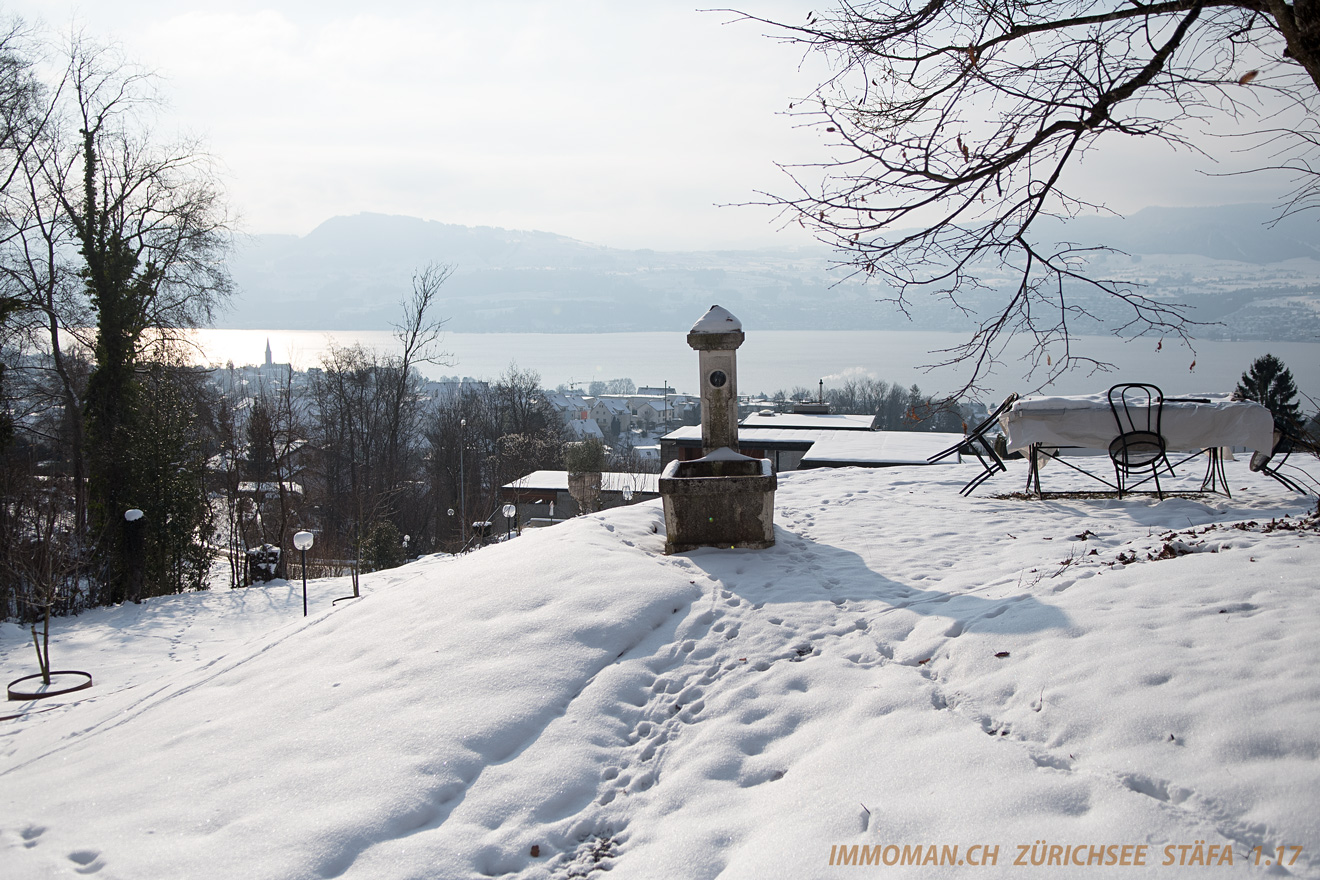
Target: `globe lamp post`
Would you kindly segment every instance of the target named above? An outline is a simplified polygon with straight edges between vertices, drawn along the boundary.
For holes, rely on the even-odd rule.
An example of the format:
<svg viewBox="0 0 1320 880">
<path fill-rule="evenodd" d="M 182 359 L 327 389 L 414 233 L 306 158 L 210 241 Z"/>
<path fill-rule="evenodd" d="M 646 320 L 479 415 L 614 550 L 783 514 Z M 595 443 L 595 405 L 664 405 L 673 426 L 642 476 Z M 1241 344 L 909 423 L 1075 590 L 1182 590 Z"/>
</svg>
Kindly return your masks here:
<svg viewBox="0 0 1320 880">
<path fill-rule="evenodd" d="M 124 511 L 125 526 L 125 549 L 128 560 L 129 598 L 134 602 L 141 602 L 144 576 L 145 532 L 145 514 L 141 509 L 134 508 Z"/>
<path fill-rule="evenodd" d="M 467 422 L 465 418 L 460 420 L 460 516 L 460 547 L 464 546 L 466 541 L 466 517 L 464 449 L 466 440 L 465 431 Z"/>
<path fill-rule="evenodd" d="M 506 540 L 511 538 L 511 533 L 513 517 L 516 515 L 516 506 L 512 503 L 506 503 L 502 508 L 502 512 L 506 520 Z"/>
<path fill-rule="evenodd" d="M 308 614 L 307 601 L 306 551 L 311 548 L 314 542 L 313 534 L 309 531 L 296 532 L 293 538 L 294 545 L 301 553 L 301 561 L 303 588 L 303 595 L 304 617 Z"/>
</svg>

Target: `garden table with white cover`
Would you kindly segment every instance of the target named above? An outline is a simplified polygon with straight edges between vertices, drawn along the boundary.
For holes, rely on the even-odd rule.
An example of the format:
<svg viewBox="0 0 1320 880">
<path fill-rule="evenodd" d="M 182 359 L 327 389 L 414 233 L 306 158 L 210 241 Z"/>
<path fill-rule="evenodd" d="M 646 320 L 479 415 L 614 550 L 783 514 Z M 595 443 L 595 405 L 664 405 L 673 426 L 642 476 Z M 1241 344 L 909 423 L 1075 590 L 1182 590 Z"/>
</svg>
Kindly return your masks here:
<svg viewBox="0 0 1320 880">
<path fill-rule="evenodd" d="M 1190 453 L 1184 461 L 1203 453 L 1210 459 L 1201 489 L 1214 488 L 1216 481 L 1223 479 L 1221 448 L 1239 447 L 1268 453 L 1274 446 L 1274 426 L 1271 411 L 1256 402 L 1233 400 L 1228 394 L 1163 398 L 1160 429 L 1168 451 Z M 1120 432 L 1106 393 L 1086 395 L 1029 397 L 1018 399 L 1000 419 L 1009 451 L 1026 451 L 1030 462 L 1029 483 L 1039 495 L 1039 466 L 1043 458 L 1056 458 L 1058 449 L 1086 449 L 1107 450 Z M 1109 485 L 1107 480 L 1069 463 L 1070 467 Z"/>
</svg>

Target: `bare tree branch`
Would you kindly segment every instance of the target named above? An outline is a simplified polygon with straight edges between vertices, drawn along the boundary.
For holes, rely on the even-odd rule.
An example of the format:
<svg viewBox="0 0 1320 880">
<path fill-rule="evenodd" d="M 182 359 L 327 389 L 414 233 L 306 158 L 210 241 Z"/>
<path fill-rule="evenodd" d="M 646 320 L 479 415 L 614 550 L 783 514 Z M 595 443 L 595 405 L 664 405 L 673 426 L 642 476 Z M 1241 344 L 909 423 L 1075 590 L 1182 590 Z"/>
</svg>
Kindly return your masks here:
<svg viewBox="0 0 1320 880">
<path fill-rule="evenodd" d="M 1075 168 L 1088 151 L 1122 137 L 1159 139 L 1179 149 L 1201 151 L 1191 131 L 1226 114 L 1248 125 L 1258 96 L 1281 96 L 1314 113 L 1320 94 L 1320 4 L 1214 0 L 1171 0 L 1153 3 L 1088 0 L 1042 3 L 1025 0 L 867 0 L 790 25 L 738 13 L 739 18 L 773 26 L 773 36 L 828 57 L 833 73 L 806 98 L 790 105 L 790 116 L 831 136 L 833 156 L 821 162 L 784 168 L 791 181 L 788 193 L 762 193 L 787 222 L 797 222 L 837 249 L 846 272 L 888 289 L 882 297 L 907 313 L 918 297 L 935 297 L 978 320 L 969 342 L 941 354 L 972 369 L 963 391 L 975 389 L 1001 359 L 1009 336 L 1025 334 L 1033 343 L 1027 360 L 1049 380 L 1074 366 L 1104 367 L 1074 352 L 1069 340 L 1077 320 L 1102 321 L 1116 333 L 1173 335 L 1188 339 L 1193 328 L 1182 305 L 1148 297 L 1135 282 L 1097 277 L 1087 267 L 1097 250 L 1051 240 L 1057 233 L 1040 222 L 1105 209 L 1074 194 Z M 1285 213 L 1315 204 L 1314 162 L 1297 155 L 1317 146 L 1314 137 L 1276 130 L 1280 166 L 1298 174 L 1300 186 L 1285 200 Z"/>
</svg>

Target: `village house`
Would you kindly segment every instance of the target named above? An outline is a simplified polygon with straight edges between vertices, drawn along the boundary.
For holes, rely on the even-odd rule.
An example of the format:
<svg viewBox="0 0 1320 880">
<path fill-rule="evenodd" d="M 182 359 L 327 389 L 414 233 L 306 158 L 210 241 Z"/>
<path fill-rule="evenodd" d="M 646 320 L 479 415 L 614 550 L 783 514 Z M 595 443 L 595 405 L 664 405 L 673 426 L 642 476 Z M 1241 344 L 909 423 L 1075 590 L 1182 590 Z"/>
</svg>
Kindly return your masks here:
<svg viewBox="0 0 1320 880">
<path fill-rule="evenodd" d="M 641 402 L 636 406 L 635 413 L 636 419 L 649 430 L 653 430 L 682 422 L 675 406 L 664 399 L 649 399 Z"/>
<path fill-rule="evenodd" d="M 549 404 L 560 416 L 565 423 L 572 421 L 590 418 L 592 403 L 590 398 L 578 394 L 557 392 L 548 394 L 546 399 Z"/>
<path fill-rule="evenodd" d="M 572 440 L 579 441 L 591 438 L 604 442 L 603 432 L 595 420 L 590 418 L 568 420 L 566 424 Z"/>
<path fill-rule="evenodd" d="M 538 470 L 503 486 L 500 495 L 501 501 L 513 503 L 517 509 L 516 519 L 519 527 L 545 526 L 578 515 L 578 505 L 569 492 L 568 472 L 560 470 Z M 600 502 L 601 510 L 658 498 L 658 474 L 644 474 L 604 472 L 602 476 Z"/>
<path fill-rule="evenodd" d="M 589 413 L 590 416 L 607 436 L 616 436 L 629 430 L 632 426 L 632 415 L 626 398 L 601 396 L 595 400 Z"/>
</svg>

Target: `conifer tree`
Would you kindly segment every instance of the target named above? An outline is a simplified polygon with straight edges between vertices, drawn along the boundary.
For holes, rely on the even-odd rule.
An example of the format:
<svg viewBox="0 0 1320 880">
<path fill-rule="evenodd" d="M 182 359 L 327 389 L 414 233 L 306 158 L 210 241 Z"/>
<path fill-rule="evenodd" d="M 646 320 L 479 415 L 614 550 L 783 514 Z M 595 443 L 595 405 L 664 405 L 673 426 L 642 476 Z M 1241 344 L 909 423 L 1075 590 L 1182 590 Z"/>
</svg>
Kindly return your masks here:
<svg viewBox="0 0 1320 880">
<path fill-rule="evenodd" d="M 1236 394 L 1248 400 L 1259 402 L 1271 411 L 1277 428 L 1296 431 L 1301 423 L 1301 413 L 1297 400 L 1298 392 L 1290 370 L 1277 358 L 1271 354 L 1266 354 L 1254 361 L 1248 371 L 1244 372 L 1235 390 Z"/>
</svg>

